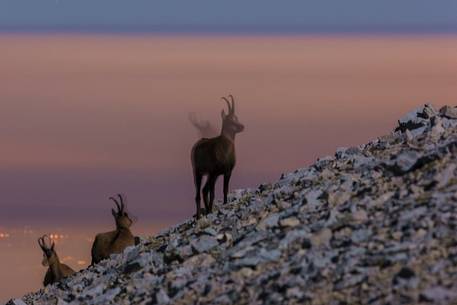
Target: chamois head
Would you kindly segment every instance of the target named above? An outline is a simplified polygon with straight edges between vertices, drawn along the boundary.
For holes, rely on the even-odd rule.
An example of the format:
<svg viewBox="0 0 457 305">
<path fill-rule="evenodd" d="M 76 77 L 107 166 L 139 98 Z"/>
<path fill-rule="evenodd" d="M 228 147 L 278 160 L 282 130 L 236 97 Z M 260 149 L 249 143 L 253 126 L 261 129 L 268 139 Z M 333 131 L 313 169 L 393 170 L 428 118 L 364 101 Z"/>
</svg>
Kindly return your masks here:
<svg viewBox="0 0 457 305">
<path fill-rule="evenodd" d="M 46 235 L 41 236 L 43 237 L 38 238 L 38 243 L 43 252 L 43 256 L 42 265 L 45 266 L 50 266 L 58 262 L 58 258 L 56 253 L 54 249 L 55 245 L 55 243 Z"/>
<path fill-rule="evenodd" d="M 120 194 L 116 195 L 119 197 L 119 201 L 112 197 L 108 198 L 116 203 L 117 211 L 114 209 L 112 209 L 112 214 L 115 219 L 116 224 L 117 228 L 123 228 L 127 229 L 131 226 L 133 222 L 126 211 L 125 210 L 125 206 L 123 196 Z"/>
<path fill-rule="evenodd" d="M 240 133 L 244 130 L 244 126 L 243 124 L 239 122 L 238 118 L 235 113 L 235 104 L 234 99 L 232 95 L 227 96 L 231 99 L 231 103 L 226 97 L 222 97 L 223 100 L 227 103 L 228 107 L 228 111 L 227 115 L 223 109 L 221 113 L 222 121 L 222 134 L 229 137 L 230 139 L 234 138 L 236 133 Z"/>
</svg>

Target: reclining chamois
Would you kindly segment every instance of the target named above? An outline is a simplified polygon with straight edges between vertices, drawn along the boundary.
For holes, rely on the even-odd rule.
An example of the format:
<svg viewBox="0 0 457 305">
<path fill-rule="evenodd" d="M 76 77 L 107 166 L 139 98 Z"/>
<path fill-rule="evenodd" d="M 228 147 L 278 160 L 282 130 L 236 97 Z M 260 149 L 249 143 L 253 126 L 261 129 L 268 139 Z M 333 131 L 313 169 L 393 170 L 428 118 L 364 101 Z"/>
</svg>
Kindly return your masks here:
<svg viewBox="0 0 457 305">
<path fill-rule="evenodd" d="M 224 195 L 224 203 L 227 203 L 227 196 L 231 174 L 236 162 L 235 151 L 235 136 L 244 130 L 244 126 L 239 121 L 235 113 L 235 104 L 233 96 L 229 95 L 231 102 L 225 97 L 221 97 L 228 104 L 228 115 L 223 109 L 221 113 L 222 121 L 222 127 L 220 135 L 216 137 L 207 139 L 207 138 L 200 139 L 193 147 L 191 152 L 191 156 L 196 194 L 195 200 L 197 212 L 195 217 L 200 218 L 201 210 L 201 185 L 203 176 L 207 176 L 206 182 L 202 190 L 205 207 L 205 213 L 207 214 L 212 212 L 215 190 L 215 186 L 218 176 L 223 175 L 224 179 L 223 191 Z"/>
<path fill-rule="evenodd" d="M 44 278 L 43 285 L 46 286 L 53 283 L 58 282 L 64 278 L 70 276 L 76 272 L 71 268 L 65 264 L 61 263 L 59 259 L 55 250 L 55 243 L 46 235 L 41 236 L 43 237 L 38 238 L 38 243 L 43 252 L 43 256 L 42 265 L 49 267 L 46 273 Z"/>
<path fill-rule="evenodd" d="M 133 222 L 129 216 L 125 209 L 124 199 L 122 195 L 118 193 L 119 201 L 112 197 L 108 198 L 116 203 L 117 210 L 112 209 L 112 214 L 115 220 L 116 226 L 116 230 L 104 233 L 97 234 L 94 241 L 91 252 L 92 256 L 92 266 L 104 259 L 109 258 L 110 255 L 116 253 L 121 253 L 126 247 L 136 245 L 139 241 L 131 234 L 130 227 Z"/>
</svg>

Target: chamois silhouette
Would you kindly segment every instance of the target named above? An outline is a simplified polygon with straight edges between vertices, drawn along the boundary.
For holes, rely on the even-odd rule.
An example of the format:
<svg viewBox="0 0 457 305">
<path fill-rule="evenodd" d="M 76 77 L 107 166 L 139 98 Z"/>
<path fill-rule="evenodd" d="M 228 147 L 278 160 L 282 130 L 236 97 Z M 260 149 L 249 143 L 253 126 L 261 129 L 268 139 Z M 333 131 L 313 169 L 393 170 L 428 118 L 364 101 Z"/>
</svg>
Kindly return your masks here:
<svg viewBox="0 0 457 305">
<path fill-rule="evenodd" d="M 228 114 L 223 109 L 221 113 L 222 123 L 222 128 L 219 136 L 211 138 L 201 138 L 193 147 L 191 153 L 191 157 L 196 194 L 195 201 L 197 210 L 196 215 L 198 220 L 201 215 L 201 187 L 203 176 L 207 176 L 206 182 L 202 191 L 206 214 L 211 213 L 213 205 L 215 193 L 215 186 L 218 176 L 223 175 L 224 179 L 223 191 L 224 195 L 224 203 L 227 203 L 227 196 L 231 174 L 236 162 L 235 147 L 235 136 L 244 130 L 244 126 L 239 121 L 235 113 L 235 104 L 233 96 L 229 95 L 231 102 L 223 96 L 222 99 L 228 104 Z"/>
</svg>

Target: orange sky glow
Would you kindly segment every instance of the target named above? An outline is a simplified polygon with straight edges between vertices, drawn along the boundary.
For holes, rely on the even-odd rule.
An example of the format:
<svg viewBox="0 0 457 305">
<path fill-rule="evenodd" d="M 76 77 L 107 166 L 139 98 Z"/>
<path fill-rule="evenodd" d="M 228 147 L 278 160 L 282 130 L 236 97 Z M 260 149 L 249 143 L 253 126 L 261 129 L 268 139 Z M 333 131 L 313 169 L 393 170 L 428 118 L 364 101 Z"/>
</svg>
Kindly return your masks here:
<svg viewBox="0 0 457 305">
<path fill-rule="evenodd" d="M 230 37 L 226 38 L 82 36 L 37 35 L 0 36 L 0 87 L 2 136 L 0 168 L 44 167 L 49 168 L 74 167 L 95 167 L 161 169 L 180 168 L 188 165 L 188 149 L 196 137 L 186 118 L 187 113 L 192 111 L 219 124 L 220 96 L 232 92 L 237 98 L 240 119 L 247 125 L 246 133 L 239 136 L 239 151 L 244 170 L 282 171 L 304 165 L 319 155 L 337 146 L 360 143 L 387 131 L 397 117 L 410 108 L 428 101 L 440 105 L 456 101 L 457 61 L 452 51 L 456 49 L 457 40 L 452 37 L 310 37 Z M 282 161 L 272 165 L 272 156 L 282 157 Z"/>
</svg>

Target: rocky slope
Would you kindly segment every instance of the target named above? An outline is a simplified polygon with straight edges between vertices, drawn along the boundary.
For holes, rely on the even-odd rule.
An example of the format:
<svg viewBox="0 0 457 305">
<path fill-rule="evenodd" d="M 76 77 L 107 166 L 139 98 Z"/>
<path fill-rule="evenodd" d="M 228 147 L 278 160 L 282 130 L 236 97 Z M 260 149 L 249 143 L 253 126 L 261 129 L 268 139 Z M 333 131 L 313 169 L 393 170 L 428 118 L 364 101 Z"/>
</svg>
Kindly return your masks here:
<svg viewBox="0 0 457 305">
<path fill-rule="evenodd" d="M 218 204 L 214 213 L 196 223 L 190 220 L 153 237 L 143 240 L 142 244 L 86 270 L 58 284 L 11 302 L 15 304 L 165 304 L 409 304 L 457 304 L 457 161 L 457 108 L 445 107 L 437 111 L 427 104 L 403 117 L 394 132 L 362 146 L 339 149 L 334 156 L 320 159 L 313 165 L 285 175 L 277 183 L 261 185 L 257 188 L 236 191 L 231 194 L 230 203 L 224 206 Z"/>
</svg>

